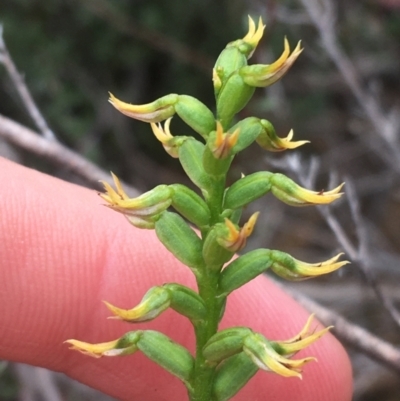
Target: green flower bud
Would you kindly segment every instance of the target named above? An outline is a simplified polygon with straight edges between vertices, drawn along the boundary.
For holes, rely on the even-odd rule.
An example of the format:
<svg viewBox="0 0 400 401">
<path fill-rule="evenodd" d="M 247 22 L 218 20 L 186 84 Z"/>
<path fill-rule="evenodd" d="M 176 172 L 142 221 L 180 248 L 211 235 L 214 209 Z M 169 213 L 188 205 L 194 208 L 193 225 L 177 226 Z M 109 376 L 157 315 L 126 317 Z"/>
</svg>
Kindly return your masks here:
<svg viewBox="0 0 400 401">
<path fill-rule="evenodd" d="M 262 131 L 262 127 L 258 118 L 253 117 L 249 117 L 240 121 L 228 130 L 228 132 L 233 132 L 238 130 L 239 132 L 237 143 L 233 146 L 232 153 L 236 154 L 251 145 L 256 139 Z"/>
<path fill-rule="evenodd" d="M 235 182 L 232 186 L 227 189 L 224 199 L 224 209 L 237 209 L 247 205 L 257 199 L 261 197 L 271 190 L 271 182 L 270 184 L 271 177 L 275 174 L 268 172 L 257 172 L 244 177 Z"/>
<path fill-rule="evenodd" d="M 261 335 L 257 333 L 245 337 L 243 350 L 252 360 L 254 364 L 263 370 L 273 372 L 285 377 L 296 377 L 301 378 L 301 368 L 307 363 L 316 359 L 314 358 L 306 358 L 298 360 L 292 360 L 282 356 L 275 351 L 270 342 Z"/>
<path fill-rule="evenodd" d="M 226 130 L 234 116 L 245 107 L 253 95 L 255 90 L 255 88 L 246 84 L 238 72 L 233 72 L 227 79 L 219 91 L 217 99 L 217 118 Z"/>
<path fill-rule="evenodd" d="M 180 314 L 189 318 L 193 322 L 201 321 L 207 318 L 207 310 L 203 300 L 196 292 L 184 286 L 179 284 L 172 283 L 170 284 L 165 284 L 164 287 L 169 291 L 170 295 L 170 307 Z"/>
<path fill-rule="evenodd" d="M 148 321 L 152 320 L 158 316 L 170 306 L 170 299 L 171 297 L 169 291 L 163 287 L 153 287 L 145 294 L 141 302 L 135 308 L 128 310 L 118 308 L 105 301 L 104 302 L 107 307 L 114 315 L 112 318 L 123 320 L 132 323 Z"/>
<path fill-rule="evenodd" d="M 156 235 L 163 244 L 176 258 L 189 267 L 195 269 L 203 265 L 202 252 L 202 242 L 201 240 L 194 231 L 185 221 L 182 217 L 175 213 L 165 211 L 155 224 Z"/>
<path fill-rule="evenodd" d="M 192 375 L 194 364 L 194 359 L 187 349 L 173 341 L 165 335 L 156 331 L 146 330 L 143 333 L 137 345 L 140 350 L 150 359 L 181 380 L 187 385 Z"/>
<path fill-rule="evenodd" d="M 215 124 L 216 124 L 214 116 L 210 109 L 201 102 L 195 98 L 190 96 L 184 95 L 179 95 L 179 99 L 175 106 L 175 110 L 179 117 L 196 132 L 200 134 L 203 138 L 207 139 L 210 132 L 215 129 Z"/>
<path fill-rule="evenodd" d="M 213 400 L 218 401 L 226 401 L 230 399 L 242 389 L 247 383 L 257 372 L 258 368 L 244 352 L 242 352 L 229 358 L 222 363 L 217 369 L 216 376 L 213 383 Z"/>
<path fill-rule="evenodd" d="M 185 95 L 170 94 L 160 98 L 150 103 L 142 105 L 134 105 L 126 103 L 118 99 L 110 93 L 110 97 L 109 102 L 119 111 L 129 117 L 146 122 L 153 123 L 157 123 L 172 117 L 176 112 L 181 118 L 187 124 L 194 130 L 206 139 L 208 135 L 215 127 L 215 120 L 212 112 L 201 102 L 195 98 Z"/>
<path fill-rule="evenodd" d="M 172 192 L 167 185 L 160 185 L 136 198 L 130 198 L 124 191 L 118 178 L 112 173 L 112 175 L 117 190 L 115 191 L 107 182 L 103 182 L 106 192 L 106 193 L 100 195 L 107 203 L 110 208 L 123 214 L 127 217 L 131 224 L 139 228 L 153 229 L 155 222 L 160 216 L 171 204 L 171 198 Z"/>
<path fill-rule="evenodd" d="M 229 76 L 234 72 L 247 65 L 247 59 L 250 58 L 259 42 L 262 37 L 265 26 L 264 26 L 260 17 L 257 29 L 253 20 L 249 16 L 249 30 L 244 38 L 229 43 L 221 53 L 216 62 L 213 72 L 214 77 L 213 79 L 216 96 L 221 85 L 225 84 Z"/>
<path fill-rule="evenodd" d="M 192 321 L 203 320 L 206 316 L 206 308 L 202 299 L 196 292 L 184 286 L 174 283 L 153 287 L 147 292 L 140 303 L 132 309 L 127 310 L 118 308 L 107 302 L 103 301 L 113 314 L 112 318 L 123 320 L 127 322 L 134 323 L 148 321 L 152 320 L 158 316 L 167 309 L 170 308 L 187 317 Z"/>
<path fill-rule="evenodd" d="M 309 141 L 291 141 L 293 134 L 293 130 L 291 130 L 286 138 L 281 138 L 277 136 L 274 128 L 272 124 L 268 121 L 263 119 L 264 120 L 259 120 L 261 125 L 263 129 L 256 141 L 262 148 L 267 150 L 276 152 L 281 151 L 288 149 L 293 149 L 298 147 L 304 144 L 309 143 Z"/>
<path fill-rule="evenodd" d="M 242 351 L 245 337 L 252 333 L 252 330 L 246 327 L 235 327 L 220 331 L 211 337 L 203 349 L 203 355 L 207 362 L 217 364 L 223 360 Z"/>
<path fill-rule="evenodd" d="M 193 183 L 197 186 L 202 190 L 206 190 L 212 185 L 210 177 L 204 169 L 202 161 L 205 145 L 193 138 L 188 138 L 179 149 L 179 159 L 184 170 Z"/>
<path fill-rule="evenodd" d="M 232 261 L 229 265 L 225 267 L 220 276 L 219 281 L 219 294 L 225 296 L 226 296 L 233 291 L 239 288 L 259 275 L 263 273 L 272 265 L 273 261 L 270 256 L 271 251 L 264 249 L 258 249 L 249 252 Z"/>
<path fill-rule="evenodd" d="M 172 206 L 183 216 L 198 227 L 201 228 L 209 225 L 210 218 L 210 211 L 206 203 L 200 196 L 190 189 L 183 185 L 179 184 L 175 184 L 168 186 L 172 191 Z"/>
</svg>

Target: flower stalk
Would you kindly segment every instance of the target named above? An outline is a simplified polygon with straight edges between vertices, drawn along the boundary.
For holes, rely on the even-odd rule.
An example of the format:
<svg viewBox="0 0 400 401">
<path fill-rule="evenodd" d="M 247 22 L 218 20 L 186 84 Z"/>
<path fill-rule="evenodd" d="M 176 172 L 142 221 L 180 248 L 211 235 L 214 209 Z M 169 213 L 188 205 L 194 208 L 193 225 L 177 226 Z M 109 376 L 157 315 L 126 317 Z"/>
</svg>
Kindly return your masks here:
<svg viewBox="0 0 400 401">
<path fill-rule="evenodd" d="M 190 401 L 225 401 L 233 397 L 259 369 L 287 377 L 301 378 L 304 365 L 315 360 L 312 356 L 293 360 L 294 355 L 326 334 L 330 328 L 318 330 L 311 329 L 313 314 L 298 334 L 285 341 L 271 340 L 245 327 L 236 327 L 219 331 L 219 324 L 223 316 L 227 298 L 233 292 L 266 271 L 270 271 L 285 279 L 298 281 L 333 272 L 349 262 L 340 261 L 341 254 L 320 263 L 305 263 L 282 251 L 263 249 L 252 250 L 234 259 L 235 253 L 244 250 L 247 239 L 255 229 L 259 212 L 254 213 L 247 221 L 241 222 L 242 211 L 247 205 L 270 192 L 281 201 L 291 206 L 325 205 L 338 200 L 342 195 L 343 184 L 331 190 L 312 191 L 301 187 L 285 175 L 266 171 L 255 172 L 237 179 L 230 187 L 225 186 L 230 166 L 235 156 L 255 142 L 267 151 L 278 152 L 295 149 L 308 141 L 293 141 L 293 130 L 285 137 L 278 136 L 272 124 L 267 120 L 251 117 L 231 123 L 251 98 L 256 88 L 272 85 L 286 74 L 303 50 L 300 41 L 291 53 L 289 41 L 284 38 L 284 50 L 278 60 L 268 65 L 249 65 L 248 61 L 261 41 L 265 27 L 260 17 L 257 24 L 249 16 L 249 29 L 244 37 L 228 44 L 218 57 L 212 75 L 216 104 L 216 116 L 200 101 L 188 95 L 169 94 L 145 105 L 131 105 L 110 94 L 110 103 L 124 115 L 150 124 L 151 130 L 169 155 L 178 160 L 188 177 L 198 189 L 194 190 L 182 184 L 160 185 L 136 198 L 130 198 L 123 189 L 118 178 L 113 174 L 114 187 L 104 182 L 105 193 L 99 194 L 108 207 L 124 215 L 136 229 L 152 229 L 166 249 L 191 270 L 197 282 L 197 291 L 176 283 L 163 283 L 148 290 L 138 305 L 125 309 L 107 302 L 105 304 L 112 314 L 111 318 L 131 324 L 153 320 L 170 308 L 188 319 L 193 326 L 196 342 L 194 355 L 162 333 L 150 330 L 131 331 L 116 340 L 94 344 L 72 339 L 66 341 L 72 349 L 96 358 L 127 355 L 140 352 L 181 380 L 186 387 Z M 171 135 L 170 123 L 175 114 L 201 137 L 197 139 L 188 133 L 184 135 Z"/>
</svg>

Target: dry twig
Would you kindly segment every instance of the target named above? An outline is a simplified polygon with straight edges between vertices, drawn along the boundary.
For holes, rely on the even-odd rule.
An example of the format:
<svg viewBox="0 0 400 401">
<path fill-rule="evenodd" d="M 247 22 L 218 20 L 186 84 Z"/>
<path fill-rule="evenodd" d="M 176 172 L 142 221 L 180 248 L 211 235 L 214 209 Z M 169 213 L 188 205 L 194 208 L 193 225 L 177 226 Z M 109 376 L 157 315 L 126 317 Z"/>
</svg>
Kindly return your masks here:
<svg viewBox="0 0 400 401">
<path fill-rule="evenodd" d="M 68 169 L 72 172 L 83 178 L 96 187 L 99 185 L 98 180 L 110 181 L 110 175 L 93 163 L 89 161 L 77 153 L 69 149 L 57 141 L 52 141 L 40 136 L 35 132 L 28 128 L 4 116 L 0 115 L 0 137 L 17 146 L 44 158 L 51 162 Z M 124 182 L 124 187 L 131 196 L 138 196 L 138 191 Z"/>
<path fill-rule="evenodd" d="M 307 297 L 293 290 L 283 286 L 284 289 L 297 301 L 310 311 L 315 312 L 318 318 L 327 326 L 334 325 L 333 331 L 339 339 L 364 353 L 373 359 L 385 365 L 391 369 L 400 373 L 400 350 L 389 343 L 375 336 L 364 329 L 350 322 L 335 312 L 319 304 Z"/>
<path fill-rule="evenodd" d="M 335 29 L 336 20 L 335 11 L 335 6 L 332 0 L 301 0 L 301 2 L 308 13 L 320 36 L 323 48 L 335 64 L 343 77 L 344 81 L 350 89 L 364 113 L 365 117 L 373 127 L 377 138 L 380 138 L 380 144 L 370 144 L 374 151 L 392 168 L 398 173 L 400 173 L 400 148 L 398 137 L 400 126 L 399 110 L 393 108 L 390 113 L 385 113 L 379 103 L 361 84 L 361 80 L 354 65 L 346 54 L 339 45 Z"/>
<path fill-rule="evenodd" d="M 11 81 L 19 96 L 27 112 L 42 135 L 48 140 L 57 140 L 53 132 L 49 127 L 45 119 L 36 104 L 22 76 L 18 71 L 11 57 L 3 38 L 3 29 L 0 24 L 0 62 L 5 68 Z"/>
</svg>

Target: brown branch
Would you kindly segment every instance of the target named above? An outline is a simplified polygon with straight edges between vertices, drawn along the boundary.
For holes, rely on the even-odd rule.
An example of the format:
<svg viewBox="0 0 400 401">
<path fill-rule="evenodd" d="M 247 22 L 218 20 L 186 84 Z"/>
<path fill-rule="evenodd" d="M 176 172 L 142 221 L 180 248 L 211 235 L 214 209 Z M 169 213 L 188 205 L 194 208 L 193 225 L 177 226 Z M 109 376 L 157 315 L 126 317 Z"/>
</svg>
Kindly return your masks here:
<svg viewBox="0 0 400 401">
<path fill-rule="evenodd" d="M 45 139 L 32 130 L 4 116 L 0 115 L 0 137 L 17 146 L 44 158 L 53 163 L 68 169 L 72 172 L 83 178 L 96 187 L 99 187 L 99 180 L 110 181 L 110 174 L 106 172 L 93 163 L 87 160 L 77 153 L 58 142 Z M 124 187 L 131 196 L 135 196 L 139 195 L 138 191 L 134 188 L 124 183 Z"/>
<path fill-rule="evenodd" d="M 0 24 L 0 64 L 3 64 L 11 81 L 19 96 L 26 110 L 34 123 L 44 137 L 49 140 L 55 140 L 56 138 L 53 132 L 49 127 L 45 119 L 41 113 L 34 100 L 21 74 L 19 73 L 17 68 L 13 61 L 2 36 L 3 30 Z"/>
<path fill-rule="evenodd" d="M 384 113 L 380 104 L 371 94 L 362 87 L 360 77 L 351 60 L 343 50 L 338 42 L 335 30 L 336 17 L 335 12 L 335 3 L 331 0 L 300 0 L 309 15 L 312 22 L 317 29 L 324 49 L 336 66 L 343 77 L 344 81 L 350 89 L 364 113 L 365 117 L 369 121 L 378 137 L 381 139 L 384 145 L 384 150 L 379 146 L 372 145 L 374 151 L 392 168 L 398 173 L 400 173 L 400 148 L 398 140 L 398 135 L 400 124 L 400 120 L 398 116 L 398 111 L 394 107 L 391 113 Z"/>
</svg>

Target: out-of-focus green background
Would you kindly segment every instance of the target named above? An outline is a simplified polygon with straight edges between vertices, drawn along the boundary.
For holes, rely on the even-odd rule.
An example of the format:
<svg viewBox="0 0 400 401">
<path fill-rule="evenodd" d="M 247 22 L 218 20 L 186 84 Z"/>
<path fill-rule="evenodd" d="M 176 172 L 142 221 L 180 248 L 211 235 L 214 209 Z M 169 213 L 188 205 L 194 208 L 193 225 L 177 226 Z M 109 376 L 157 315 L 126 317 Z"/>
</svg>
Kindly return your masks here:
<svg viewBox="0 0 400 401">
<path fill-rule="evenodd" d="M 281 54 L 285 34 L 293 48 L 301 38 L 305 50 L 293 67 L 283 80 L 267 89 L 259 89 L 251 102 L 240 114 L 241 118 L 253 115 L 272 121 L 281 137 L 293 127 L 296 139 L 307 139 L 312 142 L 295 152 L 295 158 L 279 154 L 267 154 L 254 146 L 237 158 L 230 181 L 255 171 L 269 169 L 288 172 L 295 179 L 298 174 L 305 175 L 311 166 L 318 165 L 315 181 L 318 189 L 328 188 L 330 181 L 346 179 L 353 183 L 376 258 L 372 264 L 375 274 L 395 304 L 399 304 L 400 272 L 400 154 L 399 150 L 400 104 L 400 1 L 394 0 L 185 0 L 152 1 L 147 0 L 0 0 L 0 15 L 5 43 L 42 113 L 59 140 L 106 170 L 111 170 L 143 192 L 161 183 L 187 182 L 178 163 L 167 155 L 152 134 L 149 125 L 123 117 L 107 103 L 108 90 L 124 101 L 138 104 L 149 102 L 168 93 L 190 94 L 213 107 L 212 66 L 219 53 L 229 41 L 243 37 L 247 30 L 247 15 L 262 16 L 267 25 L 264 37 L 252 59 L 251 63 L 270 63 Z M 284 250 L 303 260 L 324 260 L 341 248 L 332 232 L 315 209 L 291 209 L 268 197 L 252 207 L 263 213 L 250 245 Z M 297 285 L 299 289 L 393 344 L 400 344 L 400 330 L 391 320 L 355 266 L 326 279 Z M 355 372 L 355 401 L 393 401 L 399 399 L 400 387 L 398 377 L 387 369 L 350 348 Z M 27 383 L 34 373 L 20 366 L 4 364 L 0 377 L 0 400 L 26 400 Z M 71 181 L 87 184 L 67 170 L 29 152 L 20 150 L 0 139 L 0 153 L 19 162 Z M 0 64 L 0 113 L 31 128 L 35 129 L 4 69 Z M 85 390 L 79 391 L 64 379 L 50 375 L 61 399 L 88 400 L 99 396 Z M 358 239 L 349 206 L 344 201 L 332 210 L 355 245 Z M 317 24 L 306 4 L 331 13 L 325 25 L 333 24 L 333 33 Z M 172 134 L 185 134 L 186 127 L 175 117 L 172 124 Z M 361 97 L 354 86 L 354 81 L 362 89 Z M 338 56 L 329 46 L 340 50 Z"/>
</svg>

